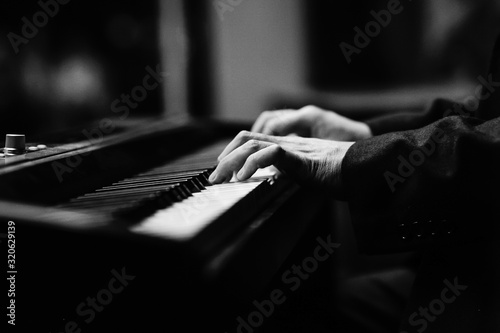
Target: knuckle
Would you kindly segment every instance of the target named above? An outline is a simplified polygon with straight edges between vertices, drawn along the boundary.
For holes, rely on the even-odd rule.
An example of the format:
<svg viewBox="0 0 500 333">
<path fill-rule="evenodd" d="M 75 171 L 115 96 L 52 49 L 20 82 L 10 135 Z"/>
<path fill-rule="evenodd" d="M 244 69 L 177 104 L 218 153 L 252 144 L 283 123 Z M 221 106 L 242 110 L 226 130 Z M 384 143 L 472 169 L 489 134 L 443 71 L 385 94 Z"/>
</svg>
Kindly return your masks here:
<svg viewBox="0 0 500 333">
<path fill-rule="evenodd" d="M 251 132 L 250 132 L 246 130 L 243 130 L 238 133 L 237 138 L 242 139 L 246 139 L 251 137 Z"/>
<path fill-rule="evenodd" d="M 307 112 L 309 112 L 316 109 L 316 106 L 312 105 L 308 105 L 306 106 L 305 106 L 299 110 L 301 110 Z"/>
<path fill-rule="evenodd" d="M 317 113 L 320 109 L 317 106 L 311 105 L 307 105 L 309 106 L 306 106 L 299 110 L 303 113 L 309 114 L 313 113 Z"/>
<path fill-rule="evenodd" d="M 281 118 L 286 117 L 290 115 L 290 110 L 278 110 L 274 111 L 274 112 L 278 118 Z"/>
<path fill-rule="evenodd" d="M 249 148 L 253 150 L 258 150 L 260 146 L 260 145 L 259 141 L 254 139 L 250 139 L 246 144 Z"/>
</svg>

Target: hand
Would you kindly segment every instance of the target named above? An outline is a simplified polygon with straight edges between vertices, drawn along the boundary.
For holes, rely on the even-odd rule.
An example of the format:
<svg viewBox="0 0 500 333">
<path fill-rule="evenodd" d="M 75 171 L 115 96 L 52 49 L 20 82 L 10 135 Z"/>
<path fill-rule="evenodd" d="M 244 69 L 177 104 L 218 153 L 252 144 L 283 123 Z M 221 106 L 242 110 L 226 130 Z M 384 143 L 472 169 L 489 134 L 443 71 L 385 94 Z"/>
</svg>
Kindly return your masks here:
<svg viewBox="0 0 500 333">
<path fill-rule="evenodd" d="M 371 129 L 365 123 L 352 120 L 330 111 L 326 111 L 314 106 L 307 106 L 297 110 L 266 111 L 262 113 L 252 127 L 252 132 L 259 132 L 265 134 L 282 136 L 294 133 L 300 136 L 342 141 L 355 141 L 372 137 Z"/>
<path fill-rule="evenodd" d="M 339 192 L 341 188 L 341 167 L 342 161 L 348 149 L 355 142 L 340 142 L 309 138 L 293 137 L 281 137 L 241 131 L 232 141 L 219 156 L 219 164 L 208 180 L 215 184 L 229 181 L 235 172 L 237 180 L 245 180 L 251 177 L 258 168 L 262 168 L 272 165 L 299 182 Z"/>
</svg>

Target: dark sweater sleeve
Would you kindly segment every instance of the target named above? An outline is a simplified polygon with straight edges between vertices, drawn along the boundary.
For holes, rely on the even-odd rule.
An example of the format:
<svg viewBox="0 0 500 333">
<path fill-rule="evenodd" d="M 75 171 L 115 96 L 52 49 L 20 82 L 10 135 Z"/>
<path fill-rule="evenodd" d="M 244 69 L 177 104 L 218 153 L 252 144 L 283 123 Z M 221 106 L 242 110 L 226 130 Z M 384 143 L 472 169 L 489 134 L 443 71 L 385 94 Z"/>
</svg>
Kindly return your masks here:
<svg viewBox="0 0 500 333">
<path fill-rule="evenodd" d="M 451 114 L 456 114 L 469 115 L 462 104 L 453 102 L 445 99 L 436 99 L 433 103 L 422 112 L 402 112 L 394 114 L 388 114 L 376 117 L 365 122 L 370 128 L 373 135 L 375 136 L 396 131 L 410 130 L 420 128 Z"/>
<path fill-rule="evenodd" d="M 342 164 L 342 181 L 348 199 L 359 248 L 362 252 L 374 253 L 412 250 L 423 247 L 476 241 L 497 235 L 500 218 L 500 117 L 487 121 L 470 117 L 448 116 L 420 129 L 390 133 L 357 142 L 348 150 Z"/>
</svg>

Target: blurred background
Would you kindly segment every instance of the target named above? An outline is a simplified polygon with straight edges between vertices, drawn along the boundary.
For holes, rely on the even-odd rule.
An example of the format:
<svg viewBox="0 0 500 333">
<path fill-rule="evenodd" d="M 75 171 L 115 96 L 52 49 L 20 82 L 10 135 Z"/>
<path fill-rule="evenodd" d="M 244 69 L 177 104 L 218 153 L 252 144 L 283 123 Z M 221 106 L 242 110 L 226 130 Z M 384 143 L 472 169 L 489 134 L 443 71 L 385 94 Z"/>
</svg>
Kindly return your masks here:
<svg viewBox="0 0 500 333">
<path fill-rule="evenodd" d="M 111 103 L 123 93 L 129 94 L 134 86 L 142 83 L 146 66 L 154 67 L 159 63 L 157 18 L 158 14 L 158 3 L 151 1 L 140 2 L 134 1 L 71 1 L 64 5 L 54 1 L 15 1 L 7 0 L 0 3 L 1 20 L 0 61 L 0 98 L 1 128 L 3 133 L 27 133 L 27 139 L 56 132 L 70 133 L 99 119 L 114 116 L 110 109 Z M 160 112 L 161 91 L 153 91 L 132 113 L 144 115 Z"/>
<path fill-rule="evenodd" d="M 6 133 L 25 133 L 28 140 L 55 144 L 86 140 L 82 131 L 96 129 L 100 121 L 110 118 L 114 126 L 110 134 L 122 134 L 139 123 L 157 121 L 171 122 L 192 117 L 211 118 L 249 124 L 264 110 L 301 107 L 310 104 L 334 110 L 349 117 L 362 119 L 384 113 L 407 111 L 419 112 L 437 96 L 460 100 L 475 93 L 479 76 L 487 77 L 489 59 L 495 38 L 500 31 L 500 2 L 496 0 L 400 0 L 398 14 L 392 15 L 390 23 L 371 36 L 369 42 L 353 54 L 349 64 L 340 46 L 343 42 L 355 47 L 356 35 L 375 20 L 372 12 L 388 11 L 388 4 L 398 1 L 378 0 L 335 1 L 331 0 L 132 0 L 128 1 L 64 0 L 2 0 L 0 4 L 0 144 Z M 371 270 L 378 270 L 404 262 L 407 258 L 365 257 L 356 254 L 355 240 L 349 223 L 336 223 L 331 227 L 337 241 L 343 244 L 336 263 L 345 276 L 358 276 Z M 113 102 L 143 85 L 147 67 L 162 71 L 162 84 L 148 93 L 125 117 L 112 111 Z M 345 204 L 340 207 L 329 205 L 335 221 L 348 221 L 348 211 Z"/>
<path fill-rule="evenodd" d="M 486 74 L 490 51 L 499 27 L 500 2 L 491 0 L 400 1 L 401 11 L 358 53 L 352 54 L 352 63 L 347 62 L 339 45 L 344 42 L 354 46 L 355 26 L 365 31 L 365 25 L 375 20 L 370 11 L 387 10 L 389 1 L 359 1 L 344 2 L 321 0 L 184 1 L 176 0 L 150 1 L 71 1 L 64 5 L 55 0 L 29 1 L 3 0 L 0 5 L 0 95 L 1 133 L 22 132 L 38 136 L 81 127 L 104 118 L 117 117 L 110 109 L 112 101 L 141 83 L 147 73 L 144 67 L 161 64 L 166 77 L 162 88 L 148 93 L 148 97 L 132 110 L 129 119 L 181 115 L 207 116 L 230 120 L 253 121 L 262 110 L 314 104 L 334 109 L 355 118 L 362 118 L 376 113 L 419 110 L 435 97 L 461 98 L 470 94 L 479 83 L 476 77 Z M 23 38 L 24 19 L 39 25 L 37 33 L 21 42 L 13 34 Z M 43 7 L 54 9 L 56 3 L 57 13 L 51 16 Z M 45 22 L 40 11 L 47 13 Z"/>
<path fill-rule="evenodd" d="M 374 112 L 396 112 L 405 109 L 419 109 L 436 96 L 455 98 L 470 94 L 471 87 L 477 86 L 477 76 L 486 72 L 491 48 L 499 27 L 499 2 L 488 0 L 401 1 L 402 12 L 393 16 L 389 25 L 383 28 L 360 53 L 352 55 L 352 62 L 348 64 L 339 46 L 342 41 L 354 45 L 355 26 L 365 31 L 365 25 L 374 20 L 369 11 L 387 10 L 389 1 L 355 1 L 343 2 L 323 0 L 305 1 L 244 1 L 232 12 L 226 12 L 223 20 L 215 20 L 216 52 L 219 92 L 217 109 L 224 115 L 236 114 L 253 118 L 261 109 L 277 107 L 298 107 L 310 103 L 338 109 L 343 112 L 354 112 L 353 116 L 368 116 Z"/>
</svg>

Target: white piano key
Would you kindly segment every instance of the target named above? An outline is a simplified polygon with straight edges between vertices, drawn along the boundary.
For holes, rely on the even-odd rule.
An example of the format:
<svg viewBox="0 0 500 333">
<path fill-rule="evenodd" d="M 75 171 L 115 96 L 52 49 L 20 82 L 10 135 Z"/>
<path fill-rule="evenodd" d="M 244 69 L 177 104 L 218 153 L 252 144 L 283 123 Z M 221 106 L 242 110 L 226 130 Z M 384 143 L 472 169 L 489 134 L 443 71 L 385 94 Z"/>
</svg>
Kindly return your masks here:
<svg viewBox="0 0 500 333">
<path fill-rule="evenodd" d="M 275 168 L 267 168 L 258 171 L 253 177 L 246 181 L 242 182 L 238 182 L 233 179 L 230 183 L 209 186 L 203 191 L 193 194 L 193 196 L 186 199 L 167 208 L 158 211 L 135 226 L 131 228 L 132 232 L 156 236 L 179 241 L 193 238 L 205 228 L 246 196 L 263 182 L 276 174 Z"/>
</svg>

